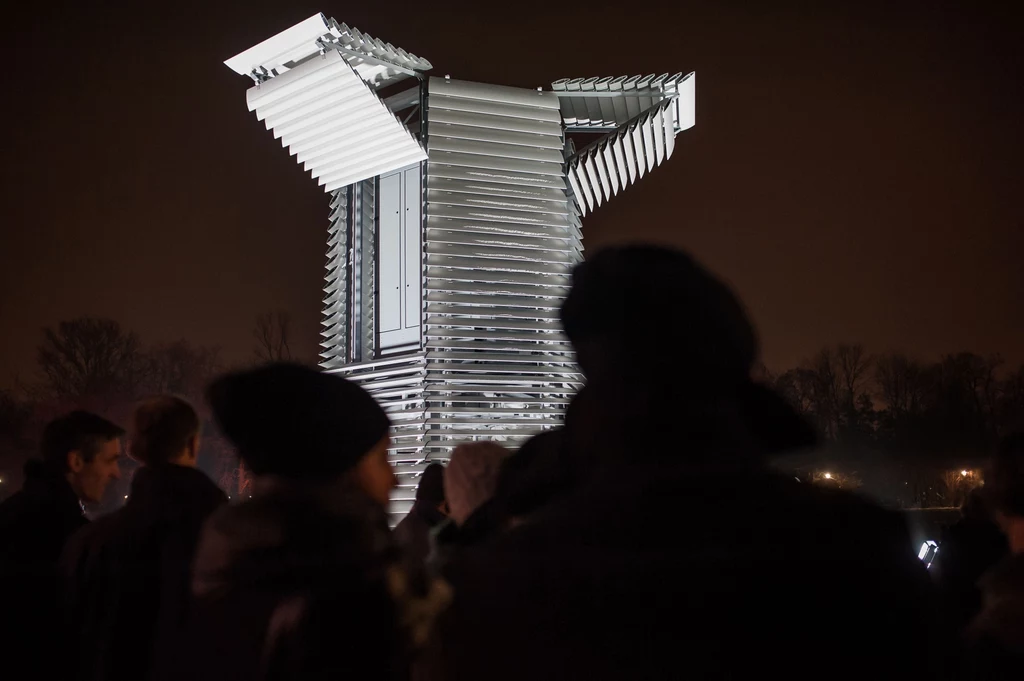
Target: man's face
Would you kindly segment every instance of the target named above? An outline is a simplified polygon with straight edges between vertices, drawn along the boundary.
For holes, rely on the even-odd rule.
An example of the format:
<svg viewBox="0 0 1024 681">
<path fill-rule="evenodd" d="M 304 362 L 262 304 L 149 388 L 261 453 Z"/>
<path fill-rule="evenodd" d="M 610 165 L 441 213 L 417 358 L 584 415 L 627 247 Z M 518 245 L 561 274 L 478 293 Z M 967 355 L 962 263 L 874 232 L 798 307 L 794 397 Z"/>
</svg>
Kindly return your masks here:
<svg viewBox="0 0 1024 681">
<path fill-rule="evenodd" d="M 108 485 L 111 481 L 120 478 L 119 461 L 121 454 L 121 445 L 120 440 L 115 438 L 102 444 L 91 461 L 86 462 L 79 451 L 69 452 L 68 461 L 70 471 L 69 481 L 81 500 L 87 503 L 98 503 L 102 501 Z"/>
</svg>

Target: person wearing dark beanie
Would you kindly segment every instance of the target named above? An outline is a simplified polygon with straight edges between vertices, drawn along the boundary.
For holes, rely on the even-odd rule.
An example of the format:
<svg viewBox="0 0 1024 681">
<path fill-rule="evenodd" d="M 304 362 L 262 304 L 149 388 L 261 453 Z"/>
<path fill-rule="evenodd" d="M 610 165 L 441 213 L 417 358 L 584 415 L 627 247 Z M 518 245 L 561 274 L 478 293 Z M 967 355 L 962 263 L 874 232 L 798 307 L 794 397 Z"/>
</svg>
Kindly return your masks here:
<svg viewBox="0 0 1024 681">
<path fill-rule="evenodd" d="M 289 364 L 272 364 L 252 370 L 227 375 L 215 381 L 207 390 L 214 417 L 222 432 L 235 446 L 239 457 L 255 476 L 269 475 L 288 480 L 323 481 L 350 473 L 374 501 L 386 506 L 395 479 L 387 460 L 389 420 L 384 411 L 366 391 L 342 377 L 326 374 L 304 366 Z"/>
<path fill-rule="evenodd" d="M 344 378 L 293 364 L 273 364 L 220 377 L 207 390 L 216 425 L 254 477 L 250 495 L 214 514 L 206 523 L 193 567 L 192 595 L 194 603 L 184 645 L 178 646 L 178 655 L 159 667 L 162 679 L 286 678 L 298 680 L 329 678 L 392 679 L 403 677 L 433 618 L 446 599 L 445 586 L 407 571 L 389 533 L 386 508 L 396 480 L 387 458 L 390 423 L 384 411 L 365 390 Z M 348 652 L 340 655 L 337 642 L 343 641 Z"/>
<path fill-rule="evenodd" d="M 669 248 L 643 245 L 606 248 L 575 269 L 561 318 L 587 382 L 566 410 L 564 429 L 535 440 L 510 462 L 506 486 L 496 496 L 512 519 L 504 530 L 461 552 L 446 570 L 456 595 L 439 634 L 435 678 L 498 681 L 580 679 L 752 678 L 763 674 L 818 679 L 825 668 L 842 678 L 902 677 L 921 673 L 941 676 L 947 639 L 932 603 L 927 572 L 914 553 L 903 517 L 845 492 L 802 483 L 769 465 L 769 457 L 813 442 L 813 433 L 781 398 L 751 380 L 758 349 L 755 331 L 735 294 L 686 254 Z M 800 641 L 801 661 L 793 665 L 793 641 Z"/>
<path fill-rule="evenodd" d="M 740 301 L 727 286 L 684 252 L 653 245 L 633 245 L 606 249 L 574 269 L 571 289 L 561 311 L 561 320 L 588 381 L 587 394 L 572 411 L 585 415 L 582 420 L 608 427 L 617 421 L 630 430 L 625 437 L 638 445 L 638 438 L 662 439 L 662 426 L 678 433 L 680 427 L 688 428 L 695 437 L 705 437 L 714 428 L 747 433 L 754 443 L 747 456 L 781 453 L 814 445 L 817 437 L 812 427 L 772 391 L 750 379 L 759 346 L 756 333 Z M 593 411 L 611 407 L 601 416 Z M 601 446 L 609 445 L 606 432 Z"/>
</svg>

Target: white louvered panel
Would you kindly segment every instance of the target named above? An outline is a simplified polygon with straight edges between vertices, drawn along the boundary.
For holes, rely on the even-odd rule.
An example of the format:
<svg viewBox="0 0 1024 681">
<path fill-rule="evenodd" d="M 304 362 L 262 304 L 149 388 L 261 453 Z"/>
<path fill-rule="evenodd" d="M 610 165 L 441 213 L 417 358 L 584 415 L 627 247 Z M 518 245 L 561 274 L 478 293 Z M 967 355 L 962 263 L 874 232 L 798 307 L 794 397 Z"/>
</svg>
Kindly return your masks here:
<svg viewBox="0 0 1024 681">
<path fill-rule="evenodd" d="M 348 193 L 346 189 L 332 194 L 325 282 L 322 318 L 321 324 L 323 328 L 320 357 L 320 365 L 326 369 L 340 366 L 347 362 L 348 332 L 345 314 L 348 303 L 348 287 L 346 263 L 348 248 L 346 223 L 348 218 Z"/>
<path fill-rule="evenodd" d="M 626 152 L 624 146 L 624 137 L 620 132 L 615 135 L 609 140 L 608 145 L 612 152 L 621 188 L 624 189 L 631 183 L 629 170 L 626 160 Z"/>
<path fill-rule="evenodd" d="M 582 160 L 575 160 L 570 166 L 569 174 L 582 191 L 586 211 L 592 211 L 596 208 L 597 203 L 591 183 L 582 164 Z"/>
<path fill-rule="evenodd" d="M 648 126 L 651 130 L 652 137 L 654 138 L 655 148 L 656 164 L 659 165 L 665 160 L 664 122 L 662 114 L 662 107 L 657 107 L 654 112 Z"/>
<path fill-rule="evenodd" d="M 584 97 L 583 101 L 588 113 L 589 121 L 591 125 L 599 125 L 603 120 L 603 116 L 600 105 L 599 100 L 593 97 Z M 585 78 L 581 84 L 581 92 L 595 92 L 595 86 L 599 78 Z"/>
<path fill-rule="evenodd" d="M 609 174 L 605 164 L 605 160 L 603 156 L 600 152 L 600 144 L 594 151 L 591 157 L 597 170 L 604 196 L 606 201 L 611 199 L 613 195 Z"/>
<path fill-rule="evenodd" d="M 640 80 L 642 76 L 631 76 L 624 81 L 622 89 L 626 93 L 625 102 L 627 110 L 627 120 L 634 118 L 641 113 L 639 98 L 635 96 L 628 96 L 637 89 L 637 84 Z"/>
<path fill-rule="evenodd" d="M 631 118 L 626 101 L 626 96 L 611 97 L 610 100 L 614 112 L 612 120 L 619 121 L 625 121 Z M 628 81 L 630 77 L 621 76 L 611 80 L 608 86 L 609 92 L 622 92 L 624 83 Z"/>
<path fill-rule="evenodd" d="M 610 181 L 611 190 L 613 195 L 618 193 L 620 186 L 619 175 L 614 156 L 613 147 L 609 139 L 601 145 L 601 154 L 602 160 Z"/>
<path fill-rule="evenodd" d="M 652 129 L 649 116 L 645 116 L 645 119 L 640 122 L 638 129 L 642 134 L 644 149 L 644 156 L 646 160 L 646 169 L 652 172 L 657 164 L 656 159 L 656 153 Z"/>
<path fill-rule="evenodd" d="M 580 380 L 575 357 L 560 330 L 559 307 L 567 292 L 568 274 L 579 253 L 579 227 L 566 191 L 561 132 L 543 138 L 538 133 L 556 116 L 560 122 L 559 100 L 553 94 L 432 79 L 428 104 L 429 157 L 427 191 L 426 253 L 426 373 L 427 427 L 423 451 L 444 455 L 452 446 L 481 437 L 514 443 L 531 433 L 559 424 L 564 416 L 564 405 L 539 412 L 536 404 L 521 403 L 524 392 L 539 391 L 546 395 L 570 395 Z M 460 400 L 484 412 L 455 414 L 450 408 Z"/>
<path fill-rule="evenodd" d="M 585 215 L 587 206 L 586 197 L 582 191 L 582 187 L 579 181 L 576 171 L 576 166 L 569 166 L 567 174 L 567 179 L 571 189 L 572 193 L 576 198 L 582 213 Z"/>
<path fill-rule="evenodd" d="M 677 123 L 676 130 L 681 131 L 686 130 L 694 126 L 696 122 L 695 99 L 696 95 L 695 90 L 696 77 L 694 73 L 689 73 L 679 84 L 679 92 L 677 110 Z"/>
<path fill-rule="evenodd" d="M 618 136 L 620 140 L 624 158 L 627 168 L 630 184 L 635 183 L 641 174 L 640 169 L 641 165 L 638 161 L 637 153 L 635 148 L 633 135 L 629 127 L 624 127 L 619 132 Z"/>
<path fill-rule="evenodd" d="M 392 114 L 339 52 L 331 50 L 247 91 L 247 105 L 267 126 L 329 192 L 426 159 L 426 153 L 401 122 Z"/>
<path fill-rule="evenodd" d="M 328 371 L 343 376 L 361 385 L 378 401 L 388 414 L 392 424 L 391 432 L 392 440 L 388 449 L 390 461 L 398 479 L 398 486 L 392 495 L 391 512 L 395 521 L 408 510 L 402 499 L 403 495 L 414 494 L 416 485 L 416 477 L 426 465 L 424 448 L 426 427 L 426 401 L 424 393 L 426 370 L 426 359 L 423 353 L 414 355 L 350 365 Z"/>
<path fill-rule="evenodd" d="M 658 104 L 671 100 L 677 109 L 692 108 L 684 101 L 693 89 L 686 82 L 692 75 L 684 76 L 680 73 L 672 76 L 665 74 L 657 76 L 628 76 L 581 79 L 560 79 L 552 84 L 553 93 L 560 99 L 560 108 L 565 126 L 572 131 L 584 131 L 590 128 L 604 129 L 620 127 Z M 682 115 L 677 111 L 676 121 L 682 123 Z M 677 127 L 676 132 L 687 128 Z"/>
<path fill-rule="evenodd" d="M 601 121 L 616 121 L 615 109 L 612 97 L 602 97 L 595 100 L 601 111 Z M 595 92 L 602 93 L 609 93 L 609 85 L 613 79 L 612 77 L 606 77 L 598 80 L 594 85 Z"/>
<path fill-rule="evenodd" d="M 638 99 L 640 111 L 647 111 L 654 103 L 654 99 L 649 93 L 650 88 L 655 76 L 651 75 L 644 75 L 637 83 L 637 90 L 642 91 L 649 94 L 640 94 Z"/>
<path fill-rule="evenodd" d="M 629 132 L 634 152 L 635 158 L 637 162 L 638 177 L 642 178 L 647 169 L 646 149 L 644 144 L 642 125 L 639 121 L 630 125 Z"/>
<path fill-rule="evenodd" d="M 665 108 L 663 116 L 663 133 L 665 141 L 665 155 L 666 159 L 671 158 L 673 152 L 675 147 L 675 123 L 676 109 L 673 105 Z"/>
<path fill-rule="evenodd" d="M 438 91 L 438 83 L 443 83 L 442 79 L 432 78 L 430 82 L 430 98 L 429 105 L 432 110 L 437 109 L 475 114 L 480 114 L 513 118 L 520 118 L 530 120 L 557 124 L 561 124 L 561 116 L 557 108 L 551 109 L 541 109 L 534 107 L 502 103 L 488 100 L 447 96 Z"/>
<path fill-rule="evenodd" d="M 598 207 L 602 204 L 604 197 L 598 174 L 595 160 L 591 155 L 587 155 L 582 160 L 581 164 L 585 172 L 584 176 L 591 189 L 592 194 L 594 198 L 594 207 Z"/>
</svg>

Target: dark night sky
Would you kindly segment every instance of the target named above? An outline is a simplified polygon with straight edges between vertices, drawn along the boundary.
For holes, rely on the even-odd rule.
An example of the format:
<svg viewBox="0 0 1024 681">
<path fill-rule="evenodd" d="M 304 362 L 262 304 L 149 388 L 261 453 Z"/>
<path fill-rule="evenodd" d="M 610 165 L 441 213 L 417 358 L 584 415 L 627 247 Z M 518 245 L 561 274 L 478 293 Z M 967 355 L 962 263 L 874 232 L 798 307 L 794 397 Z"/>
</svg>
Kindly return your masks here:
<svg viewBox="0 0 1024 681">
<path fill-rule="evenodd" d="M 312 358 L 318 338 L 328 199 L 245 107 L 246 80 L 220 62 L 319 10 L 433 61 L 435 74 L 532 88 L 560 77 L 698 71 L 698 125 L 681 136 L 671 161 L 584 222 L 587 248 L 644 238 L 685 246 L 736 286 L 760 328 L 768 366 L 791 366 L 826 342 L 863 341 L 874 351 L 903 350 L 928 358 L 959 349 L 1002 353 L 1015 364 L 1024 360 L 1024 214 L 1020 189 L 1024 109 L 1020 20 L 995 8 L 1009 3 L 882 2 L 834 3 L 679 3 L 661 10 L 652 3 L 447 3 L 318 3 L 170 3 L 142 11 L 36 4 L 4 18 L 3 177 L 0 225 L 0 386 L 9 385 L 14 371 L 29 378 L 41 327 L 82 314 L 114 317 L 152 342 L 181 338 L 222 347 L 228 361 L 249 355 L 255 315 L 278 307 L 292 312 L 299 353 Z"/>
</svg>

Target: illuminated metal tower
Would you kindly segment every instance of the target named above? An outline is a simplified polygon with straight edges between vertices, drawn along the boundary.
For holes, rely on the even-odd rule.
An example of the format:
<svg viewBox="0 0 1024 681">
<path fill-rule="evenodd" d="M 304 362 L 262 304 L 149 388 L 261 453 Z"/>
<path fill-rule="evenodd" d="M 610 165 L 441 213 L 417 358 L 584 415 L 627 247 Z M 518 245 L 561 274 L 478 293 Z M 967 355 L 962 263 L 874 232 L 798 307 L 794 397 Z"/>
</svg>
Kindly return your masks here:
<svg viewBox="0 0 1024 681">
<path fill-rule="evenodd" d="M 331 195 L 321 367 L 359 382 L 384 405 L 395 425 L 391 457 L 401 480 L 393 511 L 404 514 L 411 502 L 415 479 L 429 460 L 442 459 L 460 442 L 491 438 L 513 444 L 562 422 L 568 402 L 583 380 L 557 318 L 573 265 L 582 259 L 581 219 L 673 155 L 676 134 L 695 125 L 695 75 L 560 79 L 547 92 L 426 76 L 430 62 L 319 14 L 227 60 L 226 65 L 256 82 L 247 92 L 248 107 Z M 577 151 L 566 133 L 596 133 L 596 139 Z"/>
</svg>

